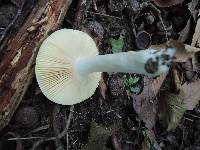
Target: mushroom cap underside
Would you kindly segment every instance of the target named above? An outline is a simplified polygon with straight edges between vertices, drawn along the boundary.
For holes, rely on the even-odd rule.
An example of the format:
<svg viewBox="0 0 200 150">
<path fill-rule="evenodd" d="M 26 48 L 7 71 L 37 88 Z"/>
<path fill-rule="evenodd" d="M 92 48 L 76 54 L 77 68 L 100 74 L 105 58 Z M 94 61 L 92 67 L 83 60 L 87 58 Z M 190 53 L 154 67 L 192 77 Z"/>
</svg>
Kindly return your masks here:
<svg viewBox="0 0 200 150">
<path fill-rule="evenodd" d="M 97 87 L 101 77 L 101 72 L 95 72 L 83 77 L 79 78 L 79 76 L 75 70 L 74 66 L 75 62 L 78 58 L 85 57 L 93 57 L 98 55 L 98 50 L 95 43 L 91 37 L 87 34 L 81 31 L 69 29 L 61 29 L 51 34 L 42 44 L 39 50 L 36 60 L 36 65 L 35 69 L 37 81 L 41 90 L 46 97 L 50 100 L 56 103 L 64 105 L 72 105 L 80 102 L 88 98 L 93 95 Z"/>
</svg>

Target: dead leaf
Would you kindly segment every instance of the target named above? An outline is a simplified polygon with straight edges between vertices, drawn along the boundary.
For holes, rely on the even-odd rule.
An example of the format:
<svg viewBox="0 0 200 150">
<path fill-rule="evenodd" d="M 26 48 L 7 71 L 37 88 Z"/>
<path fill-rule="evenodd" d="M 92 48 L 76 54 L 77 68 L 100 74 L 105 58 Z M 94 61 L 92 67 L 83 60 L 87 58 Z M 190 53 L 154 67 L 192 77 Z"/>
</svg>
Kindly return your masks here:
<svg viewBox="0 0 200 150">
<path fill-rule="evenodd" d="M 196 52 L 196 54 L 195 52 L 192 59 L 193 71 L 197 71 L 200 70 L 200 52 Z"/>
<path fill-rule="evenodd" d="M 189 53 L 194 53 L 200 51 L 200 48 L 194 47 L 190 45 L 184 44 L 185 46 L 186 52 Z"/>
<path fill-rule="evenodd" d="M 175 64 L 173 65 L 171 70 L 173 70 L 171 72 L 174 86 L 175 88 L 175 92 L 178 92 L 180 90 L 183 79 L 183 71 L 178 71 L 177 69 L 177 65 Z"/>
<path fill-rule="evenodd" d="M 180 35 L 178 39 L 179 41 L 184 42 L 188 39 L 191 33 L 191 16 L 188 20 L 186 25 L 184 29 L 179 33 Z"/>
<path fill-rule="evenodd" d="M 175 129 L 179 123 L 186 109 L 187 110 L 191 110 L 195 108 L 195 107 L 198 103 L 200 99 L 200 91 L 199 93 L 200 85 L 200 79 L 190 83 L 189 84 L 185 83 L 185 84 L 181 86 L 179 95 L 166 92 L 161 93 L 161 95 L 159 99 L 158 111 L 158 115 L 161 122 L 165 127 L 166 125 L 167 130 L 170 131 Z"/>
<path fill-rule="evenodd" d="M 195 29 L 195 30 L 192 40 L 191 46 L 200 47 L 200 19 L 198 19 Z M 200 14 L 200 10 L 198 14 L 199 16 Z"/>
<path fill-rule="evenodd" d="M 159 97 L 158 113 L 159 119 L 162 124 L 167 130 L 168 131 L 175 130 L 175 129 L 178 125 L 186 109 L 185 109 L 181 99 L 178 95 L 167 92 L 162 92 L 160 98 Z"/>
<path fill-rule="evenodd" d="M 183 44 L 183 42 L 175 40 L 170 40 L 165 43 L 158 45 L 153 45 L 149 48 L 152 48 L 156 50 L 167 49 L 165 48 L 171 47 L 176 49 L 176 52 L 175 59 L 172 61 L 177 62 L 184 62 L 188 60 L 188 59 L 193 57 L 194 53 L 200 51 L 200 48 L 198 48 L 185 44 Z"/>
<path fill-rule="evenodd" d="M 195 106 L 199 103 L 200 97 L 200 91 L 199 93 L 200 87 L 200 79 L 198 80 L 197 80 L 188 84 L 187 83 L 183 84 L 182 88 L 181 86 L 179 97 L 180 96 L 183 102 L 184 106 L 187 110 L 191 110 L 195 108 Z"/>
<path fill-rule="evenodd" d="M 189 60 L 182 64 L 181 67 L 183 68 L 184 72 L 182 70 L 181 72 L 185 74 L 185 78 L 187 81 L 196 80 L 198 76 L 197 77 L 197 72 L 193 70 L 193 68 L 192 59 L 189 59 Z"/>
<path fill-rule="evenodd" d="M 161 86 L 162 86 L 162 84 L 166 78 L 167 74 L 168 73 L 164 74 L 161 75 L 157 78 L 153 80 L 153 82 L 152 87 L 155 95 L 157 95 L 159 91 Z"/>
<path fill-rule="evenodd" d="M 142 150 L 149 150 L 153 149 L 157 150 L 161 150 L 160 146 L 159 145 L 156 140 L 156 137 L 153 130 L 146 129 L 148 130 L 143 131 L 144 139 L 142 145 Z"/>
<path fill-rule="evenodd" d="M 168 47 L 171 47 L 176 49 L 176 53 L 174 61 L 177 62 L 184 62 L 191 57 L 192 54 L 189 54 L 185 48 L 185 46 L 183 42 L 176 40 L 172 40 L 172 39 L 168 41 L 166 42 L 168 43 L 166 43 Z"/>
<path fill-rule="evenodd" d="M 197 20 L 198 12 L 198 10 L 196 8 L 198 4 L 199 0 L 193 0 L 189 3 L 188 8 L 190 11 L 192 16 L 196 23 Z"/>
<path fill-rule="evenodd" d="M 162 84 L 165 79 L 167 74 L 163 74 L 155 79 L 144 77 L 144 87 L 142 93 L 139 95 L 133 94 L 131 95 L 133 100 L 133 106 L 138 115 L 140 119 L 144 121 L 147 128 L 150 129 L 155 125 L 155 121 L 157 110 L 157 102 L 158 104 L 157 97 L 156 97 Z"/>
<path fill-rule="evenodd" d="M 99 83 L 100 92 L 101 94 L 104 99 L 106 98 L 107 86 L 104 81 L 103 77 L 102 77 Z"/>
</svg>

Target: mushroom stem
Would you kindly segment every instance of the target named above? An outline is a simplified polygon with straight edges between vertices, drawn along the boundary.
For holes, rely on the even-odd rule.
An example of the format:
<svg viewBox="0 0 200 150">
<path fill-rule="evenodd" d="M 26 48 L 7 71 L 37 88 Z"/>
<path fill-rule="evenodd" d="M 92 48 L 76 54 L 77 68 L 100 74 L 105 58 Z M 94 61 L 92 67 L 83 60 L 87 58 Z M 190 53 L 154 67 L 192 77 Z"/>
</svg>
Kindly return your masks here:
<svg viewBox="0 0 200 150">
<path fill-rule="evenodd" d="M 149 49 L 136 52 L 132 51 L 127 52 L 123 52 L 115 54 L 99 55 L 94 57 L 82 58 L 78 59 L 75 64 L 75 67 L 80 76 L 88 75 L 89 73 L 96 72 L 116 72 L 131 73 L 144 74 L 142 75 L 154 76 L 167 72 L 169 68 L 169 66 L 175 53 L 175 49 L 171 48 L 169 48 L 165 50 L 157 51 L 153 49 Z"/>
</svg>

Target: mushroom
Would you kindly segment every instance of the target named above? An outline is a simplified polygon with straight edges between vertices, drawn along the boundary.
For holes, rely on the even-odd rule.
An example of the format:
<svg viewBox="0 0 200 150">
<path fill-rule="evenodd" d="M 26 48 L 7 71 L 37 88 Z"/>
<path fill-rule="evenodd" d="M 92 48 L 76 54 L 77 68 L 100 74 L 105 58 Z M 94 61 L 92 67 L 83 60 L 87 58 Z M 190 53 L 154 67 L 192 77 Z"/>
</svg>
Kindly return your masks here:
<svg viewBox="0 0 200 150">
<path fill-rule="evenodd" d="M 61 29 L 51 34 L 42 44 L 39 50 L 36 60 L 36 65 L 35 70 L 38 83 L 41 90 L 46 97 L 52 101 L 64 105 L 72 105 L 83 101 L 87 99 L 93 95 L 96 89 L 101 78 L 101 72 L 121 72 L 143 74 L 143 75 L 154 76 L 167 72 L 173 56 L 174 57 L 175 49 L 169 48 L 165 50 L 157 51 L 153 49 L 142 50 L 137 52 L 131 51 L 127 52 L 123 52 L 115 54 L 98 55 L 98 50 L 95 43 L 91 37 L 87 34 L 81 31 L 69 29 Z"/>
</svg>

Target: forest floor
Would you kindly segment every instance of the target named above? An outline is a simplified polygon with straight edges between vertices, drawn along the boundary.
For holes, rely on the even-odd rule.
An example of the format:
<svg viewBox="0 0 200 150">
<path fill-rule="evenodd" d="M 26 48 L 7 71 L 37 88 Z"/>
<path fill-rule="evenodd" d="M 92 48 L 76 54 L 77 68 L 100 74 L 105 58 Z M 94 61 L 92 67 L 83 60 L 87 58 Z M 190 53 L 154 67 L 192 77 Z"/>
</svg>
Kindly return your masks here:
<svg viewBox="0 0 200 150">
<path fill-rule="evenodd" d="M 26 150 L 30 149 L 35 150 L 99 150 L 147 150 L 151 149 L 174 150 L 200 150 L 200 106 L 197 104 L 200 97 L 199 91 L 200 85 L 199 75 L 200 65 L 199 53 L 195 53 L 193 57 L 188 56 L 186 60 L 173 63 L 168 74 L 164 74 L 155 78 L 151 78 L 136 74 L 112 73 L 103 73 L 99 86 L 93 96 L 87 100 L 73 106 L 66 106 L 58 105 L 48 100 L 42 93 L 39 88 L 35 76 L 25 95 L 8 126 L 0 132 L 0 150 Z M 98 46 L 100 54 L 104 54 L 115 53 L 125 51 L 136 51 L 148 48 L 153 45 L 156 47 L 160 44 L 166 43 L 167 39 L 173 39 L 178 40 L 186 44 L 191 45 L 193 36 L 197 22 L 200 9 L 200 3 L 196 0 L 186 0 L 182 3 L 165 8 L 159 7 L 152 2 L 131 0 L 74 0 L 71 5 L 62 24 L 62 28 L 71 28 L 84 31 L 91 35 L 96 42 Z M 0 35 L 13 18 L 17 10 L 12 0 L 8 1 L 0 0 Z"/>
</svg>

